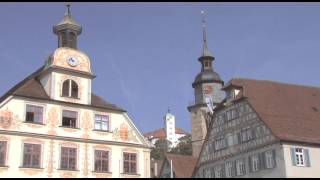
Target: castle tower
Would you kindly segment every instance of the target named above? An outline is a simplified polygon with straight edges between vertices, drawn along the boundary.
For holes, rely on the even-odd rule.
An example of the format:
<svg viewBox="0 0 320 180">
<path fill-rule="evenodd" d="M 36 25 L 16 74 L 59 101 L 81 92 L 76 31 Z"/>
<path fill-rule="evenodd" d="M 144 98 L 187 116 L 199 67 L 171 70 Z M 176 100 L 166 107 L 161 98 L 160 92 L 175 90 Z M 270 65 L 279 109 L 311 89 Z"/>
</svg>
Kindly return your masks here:
<svg viewBox="0 0 320 180">
<path fill-rule="evenodd" d="M 169 109 L 168 112 L 166 114 L 164 118 L 165 124 L 165 128 L 167 140 L 171 142 L 170 148 L 175 147 L 177 144 L 177 139 L 175 131 L 176 130 L 175 125 L 175 116 L 169 112 L 171 111 Z"/>
<path fill-rule="evenodd" d="M 201 71 L 196 77 L 192 85 L 194 89 L 194 93 L 195 97 L 194 103 L 187 108 L 191 114 L 192 124 L 192 140 L 193 156 L 198 157 L 199 154 L 207 132 L 206 118 L 205 120 L 206 115 L 209 110 L 207 103 L 210 99 L 214 106 L 221 102 L 225 95 L 221 89 L 224 83 L 221 79 L 219 75 L 213 69 L 212 63 L 215 59 L 211 52 L 209 51 L 207 38 L 206 25 L 203 17 L 203 50 L 202 54 L 198 59 L 201 64 Z"/>
</svg>

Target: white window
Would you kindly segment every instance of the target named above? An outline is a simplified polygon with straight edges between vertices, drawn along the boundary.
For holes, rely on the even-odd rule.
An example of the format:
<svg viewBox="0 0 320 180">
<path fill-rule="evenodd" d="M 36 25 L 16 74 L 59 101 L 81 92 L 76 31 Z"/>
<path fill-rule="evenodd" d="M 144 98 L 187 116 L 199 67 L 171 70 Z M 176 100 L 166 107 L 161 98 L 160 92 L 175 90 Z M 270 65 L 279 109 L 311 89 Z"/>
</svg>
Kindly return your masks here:
<svg viewBox="0 0 320 180">
<path fill-rule="evenodd" d="M 303 149 L 301 148 L 296 148 L 295 151 L 296 161 L 296 165 L 299 166 L 305 166 L 305 163 Z"/>
<path fill-rule="evenodd" d="M 241 141 L 244 142 L 248 141 L 253 139 L 253 132 L 251 128 L 248 128 L 244 130 L 241 132 Z"/>
<path fill-rule="evenodd" d="M 251 167 L 253 172 L 260 170 L 259 169 L 259 156 L 257 155 L 253 155 L 255 156 L 251 156 L 251 166 L 253 167 Z"/>
<path fill-rule="evenodd" d="M 245 171 L 245 166 L 244 159 L 239 159 L 241 160 L 237 160 L 236 163 L 236 171 L 238 176 L 244 175 L 246 170 Z"/>
<path fill-rule="evenodd" d="M 206 178 L 210 178 L 210 169 L 208 168 L 206 168 L 202 171 L 205 171 L 203 172 L 204 174 L 205 179 Z"/>
<path fill-rule="evenodd" d="M 266 166 L 266 168 L 273 168 L 275 163 L 274 160 L 273 154 L 274 156 L 273 151 L 267 151 L 266 153 L 265 151 Z"/>
<path fill-rule="evenodd" d="M 230 110 L 226 112 L 227 120 L 228 121 L 232 119 L 232 117 L 231 110 Z"/>
<path fill-rule="evenodd" d="M 215 178 L 221 178 L 222 176 L 222 167 L 220 166 L 216 166 L 214 170 L 215 176 Z"/>
<path fill-rule="evenodd" d="M 232 177 L 232 171 L 233 169 L 232 168 L 233 164 L 232 163 L 234 162 L 226 162 L 225 167 L 226 173 L 226 177 Z"/>
<path fill-rule="evenodd" d="M 101 115 L 96 114 L 95 117 L 95 130 L 108 131 L 110 130 L 109 125 L 109 116 Z"/>
<path fill-rule="evenodd" d="M 231 118 L 234 119 L 238 117 L 238 113 L 236 109 L 232 109 L 231 112 Z"/>
<path fill-rule="evenodd" d="M 228 146 L 230 146 L 234 145 L 234 144 L 233 140 L 234 142 L 233 135 L 232 134 L 228 134 L 226 135 Z"/>
<path fill-rule="evenodd" d="M 226 139 L 225 141 L 224 137 L 220 137 L 216 139 L 215 144 L 215 150 L 219 150 L 222 149 L 226 147 Z"/>
</svg>

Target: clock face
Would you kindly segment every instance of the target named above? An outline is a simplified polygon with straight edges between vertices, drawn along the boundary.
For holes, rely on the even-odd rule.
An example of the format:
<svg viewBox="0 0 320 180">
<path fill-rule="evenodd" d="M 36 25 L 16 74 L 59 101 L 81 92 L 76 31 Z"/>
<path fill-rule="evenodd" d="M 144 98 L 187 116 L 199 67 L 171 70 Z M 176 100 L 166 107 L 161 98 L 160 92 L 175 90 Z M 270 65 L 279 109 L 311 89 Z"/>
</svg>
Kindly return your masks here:
<svg viewBox="0 0 320 180">
<path fill-rule="evenodd" d="M 77 58 L 73 57 L 69 57 L 71 58 L 68 58 L 68 64 L 73 67 L 77 66 L 78 65 L 78 61 Z"/>
</svg>

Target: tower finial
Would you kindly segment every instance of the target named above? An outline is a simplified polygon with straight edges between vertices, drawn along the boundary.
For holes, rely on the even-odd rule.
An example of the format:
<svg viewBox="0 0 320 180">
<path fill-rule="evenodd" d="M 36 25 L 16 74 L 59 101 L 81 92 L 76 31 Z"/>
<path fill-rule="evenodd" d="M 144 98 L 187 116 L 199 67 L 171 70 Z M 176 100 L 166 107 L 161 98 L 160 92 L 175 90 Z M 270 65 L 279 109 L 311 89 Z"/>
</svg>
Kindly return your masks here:
<svg viewBox="0 0 320 180">
<path fill-rule="evenodd" d="M 67 10 L 66 15 L 70 16 L 71 14 L 70 8 L 71 4 L 72 3 L 68 2 L 66 4 Z"/>
<path fill-rule="evenodd" d="M 168 107 L 168 113 L 170 113 L 170 107 Z"/>
<path fill-rule="evenodd" d="M 203 34 L 203 52 L 202 56 L 205 56 L 203 57 L 208 56 L 213 57 L 213 56 L 209 50 L 208 48 L 207 37 L 206 25 L 205 14 L 204 10 L 201 11 L 202 16 L 202 20 Z"/>
</svg>

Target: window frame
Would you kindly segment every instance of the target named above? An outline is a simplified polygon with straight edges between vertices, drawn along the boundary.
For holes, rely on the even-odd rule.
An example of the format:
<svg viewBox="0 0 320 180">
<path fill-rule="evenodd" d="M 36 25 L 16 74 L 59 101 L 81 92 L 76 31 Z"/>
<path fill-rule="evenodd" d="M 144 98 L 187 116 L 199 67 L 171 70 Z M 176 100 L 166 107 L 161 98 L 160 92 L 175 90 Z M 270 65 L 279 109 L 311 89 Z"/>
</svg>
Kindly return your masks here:
<svg viewBox="0 0 320 180">
<path fill-rule="evenodd" d="M 94 172 L 103 173 L 110 173 L 110 161 L 111 155 L 110 150 L 100 149 L 94 149 Z M 103 160 L 102 153 L 98 159 L 97 160 L 96 152 L 99 151 L 103 153 L 107 152 L 105 153 L 107 153 L 107 157 L 108 158 L 104 159 Z M 102 160 L 103 161 L 107 160 L 105 161 L 107 161 L 106 167 L 107 165 L 107 170 L 103 170 Z M 96 163 L 96 161 L 100 161 L 99 165 L 100 164 L 101 165 L 100 170 L 97 170 Z"/>
<path fill-rule="evenodd" d="M 41 161 L 42 163 L 42 146 L 43 148 L 42 144 L 38 143 L 28 142 L 23 142 L 22 160 L 22 166 L 20 167 L 25 168 L 41 168 L 42 164 Z M 32 149 L 32 152 L 27 154 L 30 156 L 30 160 L 29 164 L 25 163 L 26 159 L 25 160 L 26 152 L 26 145 L 31 145 Z M 35 155 L 39 155 L 38 160 L 38 165 L 32 165 L 34 164 L 33 160 Z M 39 146 L 39 152 L 34 152 L 34 146 Z"/>
<path fill-rule="evenodd" d="M 99 131 L 111 132 L 111 128 L 110 124 L 111 126 L 110 119 L 110 115 L 103 114 L 99 114 L 98 113 L 94 114 L 94 130 Z M 96 127 L 97 121 L 96 117 L 98 116 L 103 117 L 107 117 L 107 122 L 106 120 L 107 124 L 107 130 L 104 130 L 103 127 L 102 122 L 104 122 L 101 117 L 100 122 L 100 129 L 97 129 Z"/>
<path fill-rule="evenodd" d="M 233 177 L 233 172 L 232 174 L 233 168 L 233 162 L 231 161 L 229 161 L 225 163 L 225 171 L 226 173 L 225 174 L 227 178 L 232 177 Z"/>
<path fill-rule="evenodd" d="M 240 159 L 236 160 L 236 174 L 237 176 L 241 176 L 246 174 L 245 161 L 244 159 Z"/>
<path fill-rule="evenodd" d="M 3 161 L 2 163 L 0 158 L 0 167 L 6 167 L 7 163 L 8 146 L 8 141 L 4 140 L 0 140 L 0 143 L 4 143 L 4 145 L 3 149 L 0 149 L 0 153 L 3 158 L 2 161 Z"/>
<path fill-rule="evenodd" d="M 274 163 L 275 158 L 274 160 L 275 157 L 273 157 L 274 155 L 272 150 L 268 151 L 267 150 L 264 154 L 265 160 L 265 166 L 267 169 L 271 169 L 275 167 L 275 161 Z"/>
<path fill-rule="evenodd" d="M 60 146 L 60 157 L 59 161 L 60 159 L 59 166 L 60 170 L 66 170 L 73 171 L 77 171 L 78 165 L 78 147 L 64 146 Z M 70 154 L 70 149 L 74 149 L 75 151 L 75 156 L 71 158 L 74 158 L 75 162 L 74 160 L 75 165 L 74 163 L 74 169 L 72 168 L 70 168 Z M 63 154 L 65 157 L 65 154 L 63 152 L 63 148 L 69 149 L 68 150 L 67 163 L 67 167 L 62 167 L 63 163 Z"/>
<path fill-rule="evenodd" d="M 294 150 L 295 154 L 296 162 L 296 166 L 305 167 L 306 165 L 304 154 L 304 149 L 302 148 L 295 148 L 295 152 Z M 301 150 L 301 152 L 296 152 L 300 150 Z"/>
<path fill-rule="evenodd" d="M 61 97 L 64 97 L 76 99 L 80 99 L 79 83 L 76 81 L 72 79 L 67 79 L 62 82 L 61 93 Z M 64 86 L 65 82 L 69 82 L 67 83 L 68 85 L 68 95 L 65 95 L 64 92 Z M 76 97 L 74 96 L 73 95 L 73 87 L 74 83 L 76 85 L 77 89 Z"/>
<path fill-rule="evenodd" d="M 251 160 L 250 158 L 251 162 L 251 168 L 252 172 L 256 172 L 260 170 L 259 167 L 259 162 L 260 164 L 259 159 L 260 161 L 259 156 L 259 155 L 256 154 L 256 155 L 251 156 Z"/>
<path fill-rule="evenodd" d="M 123 174 L 138 174 L 138 153 L 136 152 L 122 152 L 122 166 L 123 164 L 122 170 Z M 130 157 L 129 160 L 125 160 L 125 154 L 134 155 L 135 155 L 135 161 L 132 160 L 131 159 Z M 126 161 L 130 161 L 128 163 L 129 163 L 129 170 L 127 173 L 125 170 L 125 165 Z M 135 172 L 131 172 L 131 170 L 130 170 L 132 165 L 130 164 L 134 162 L 136 164 L 135 165 Z M 132 162 L 131 161 L 132 161 L 134 161 Z"/>
<path fill-rule="evenodd" d="M 59 127 L 68 128 L 79 129 L 79 112 L 77 110 L 67 109 L 62 109 L 61 114 L 61 126 Z M 75 112 L 76 114 L 75 125 L 74 127 L 70 126 L 63 125 L 64 113 L 64 111 Z M 65 118 L 69 118 L 71 117 L 67 117 Z"/>
<path fill-rule="evenodd" d="M 38 124 L 42 124 L 46 123 L 44 122 L 45 120 L 44 115 L 45 117 L 45 107 L 42 105 L 38 105 L 31 103 L 26 103 L 25 106 L 25 113 L 24 122 L 27 123 Z M 35 122 L 33 117 L 33 121 L 27 121 L 28 106 L 32 106 L 38 108 L 42 108 L 42 111 L 41 122 Z"/>
<path fill-rule="evenodd" d="M 214 174 L 215 178 L 222 178 L 222 165 L 218 165 L 216 166 L 215 166 L 214 170 Z"/>
</svg>

